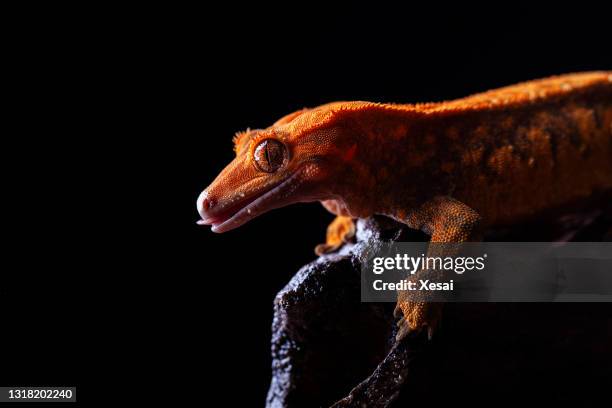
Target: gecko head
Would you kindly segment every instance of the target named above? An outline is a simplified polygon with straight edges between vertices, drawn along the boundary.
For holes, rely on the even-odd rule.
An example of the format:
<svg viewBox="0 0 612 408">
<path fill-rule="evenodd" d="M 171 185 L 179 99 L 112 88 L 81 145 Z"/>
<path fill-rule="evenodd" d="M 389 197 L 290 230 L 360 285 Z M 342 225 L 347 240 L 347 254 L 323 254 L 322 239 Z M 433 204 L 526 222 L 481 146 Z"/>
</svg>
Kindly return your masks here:
<svg viewBox="0 0 612 408">
<path fill-rule="evenodd" d="M 295 203 L 324 200 L 333 197 L 331 180 L 336 162 L 333 157 L 330 147 L 338 133 L 333 128 L 318 127 L 314 129 L 306 129 L 303 123 L 313 123 L 314 117 L 306 110 L 286 116 L 267 129 L 259 130 L 248 130 L 237 134 L 234 139 L 236 156 L 200 195 L 197 201 L 197 208 L 202 219 L 198 221 L 198 225 L 210 225 L 213 232 L 225 232 L 233 229 L 268 211 Z"/>
</svg>

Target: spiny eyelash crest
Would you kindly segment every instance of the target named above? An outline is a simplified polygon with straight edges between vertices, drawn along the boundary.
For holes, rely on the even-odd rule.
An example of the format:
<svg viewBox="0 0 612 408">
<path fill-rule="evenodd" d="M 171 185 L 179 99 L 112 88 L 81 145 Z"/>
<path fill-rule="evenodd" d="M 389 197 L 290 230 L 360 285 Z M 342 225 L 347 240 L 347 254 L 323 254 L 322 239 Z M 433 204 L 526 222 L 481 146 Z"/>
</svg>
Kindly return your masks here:
<svg viewBox="0 0 612 408">
<path fill-rule="evenodd" d="M 234 148 L 234 152 L 237 154 L 247 145 L 251 131 L 252 130 L 248 127 L 245 131 L 241 131 L 237 132 L 236 133 L 233 138 Z"/>
</svg>

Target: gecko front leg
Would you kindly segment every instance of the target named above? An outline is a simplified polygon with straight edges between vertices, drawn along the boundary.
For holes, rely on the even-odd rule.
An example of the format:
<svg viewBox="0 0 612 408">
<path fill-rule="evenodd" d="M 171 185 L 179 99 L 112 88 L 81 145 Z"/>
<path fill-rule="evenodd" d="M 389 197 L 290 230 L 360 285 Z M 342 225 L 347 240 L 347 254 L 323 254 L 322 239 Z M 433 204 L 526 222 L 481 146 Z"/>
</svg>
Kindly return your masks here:
<svg viewBox="0 0 612 408">
<path fill-rule="evenodd" d="M 320 244 L 315 247 L 315 252 L 317 256 L 336 251 L 342 245 L 354 237 L 355 233 L 355 225 L 353 220 L 351 217 L 339 215 L 331 222 L 327 229 L 326 237 L 326 241 L 324 244 Z"/>
<path fill-rule="evenodd" d="M 460 243 L 481 240 L 480 217 L 476 211 L 464 204 L 450 197 L 443 196 L 434 198 L 400 220 L 412 228 L 421 230 L 431 236 L 430 243 Z M 443 304 L 424 301 L 424 295 L 418 292 L 404 291 L 398 291 L 398 298 L 395 313 L 396 317 L 401 317 L 398 323 L 398 332 L 395 340 L 399 341 L 412 331 L 418 332 L 427 327 L 429 338 L 437 327 L 440 321 Z M 443 257 L 455 255 L 459 250 L 460 245 L 429 245 L 427 257 Z M 417 279 L 427 272 L 422 270 L 411 277 L 411 280 Z"/>
</svg>

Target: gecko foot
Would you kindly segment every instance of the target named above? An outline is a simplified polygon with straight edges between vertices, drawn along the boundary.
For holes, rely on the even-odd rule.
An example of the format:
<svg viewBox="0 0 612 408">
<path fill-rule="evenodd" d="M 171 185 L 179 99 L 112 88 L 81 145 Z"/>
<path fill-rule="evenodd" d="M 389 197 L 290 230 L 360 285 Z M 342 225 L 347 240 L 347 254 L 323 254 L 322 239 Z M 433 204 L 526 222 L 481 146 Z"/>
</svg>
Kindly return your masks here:
<svg viewBox="0 0 612 408">
<path fill-rule="evenodd" d="M 401 299 L 396 306 L 393 317 L 400 318 L 397 322 L 397 328 L 396 341 L 399 342 L 409 335 L 413 334 L 417 334 L 426 329 L 429 341 L 432 338 L 434 333 L 440 324 L 442 307 L 442 303 L 409 302 Z"/>
<path fill-rule="evenodd" d="M 317 245 L 315 248 L 315 252 L 318 256 L 336 251 L 345 243 L 350 241 L 355 235 L 355 225 L 352 218 L 344 216 L 337 216 L 327 228 L 326 243 Z"/>
</svg>

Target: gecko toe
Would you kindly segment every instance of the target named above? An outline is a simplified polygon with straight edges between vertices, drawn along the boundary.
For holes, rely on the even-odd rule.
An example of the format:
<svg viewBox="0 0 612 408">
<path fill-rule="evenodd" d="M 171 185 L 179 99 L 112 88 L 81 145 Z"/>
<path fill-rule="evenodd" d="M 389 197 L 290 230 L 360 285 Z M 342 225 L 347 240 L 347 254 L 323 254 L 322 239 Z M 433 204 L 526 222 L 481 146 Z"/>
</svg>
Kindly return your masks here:
<svg viewBox="0 0 612 408">
<path fill-rule="evenodd" d="M 318 256 L 322 256 L 322 255 L 334 252 L 339 249 L 342 245 L 340 244 L 336 245 L 324 244 L 320 244 L 316 246 L 314 250 L 316 255 Z"/>
<path fill-rule="evenodd" d="M 404 316 L 397 322 L 397 326 L 398 330 L 396 336 L 396 341 L 398 342 L 404 339 L 407 335 L 411 333 L 412 330 L 411 330 L 410 326 Z"/>
<path fill-rule="evenodd" d="M 400 304 L 396 304 L 393 314 L 394 318 L 399 318 L 403 316 L 403 314 L 402 310 L 399 305 Z"/>
</svg>

